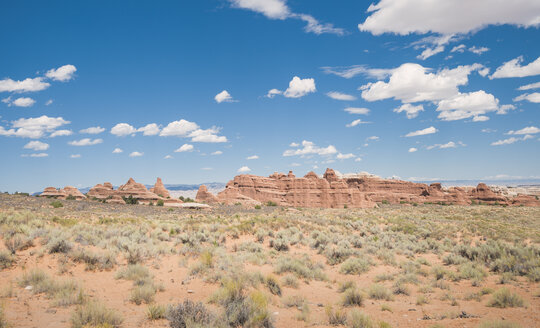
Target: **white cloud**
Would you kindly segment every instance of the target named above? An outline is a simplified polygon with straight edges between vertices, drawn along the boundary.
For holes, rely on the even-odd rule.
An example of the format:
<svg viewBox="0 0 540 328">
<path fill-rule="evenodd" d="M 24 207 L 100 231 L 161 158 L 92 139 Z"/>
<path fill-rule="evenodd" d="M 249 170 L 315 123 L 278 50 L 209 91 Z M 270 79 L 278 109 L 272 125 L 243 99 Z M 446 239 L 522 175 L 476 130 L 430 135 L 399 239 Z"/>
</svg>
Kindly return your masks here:
<svg viewBox="0 0 540 328">
<path fill-rule="evenodd" d="M 286 150 L 283 154 L 283 156 L 301 156 L 303 157 L 309 155 L 320 155 L 322 156 L 327 155 L 331 155 L 337 153 L 337 150 L 332 144 L 325 148 L 322 148 L 317 146 L 312 142 L 304 140 L 302 143 L 303 148 L 292 149 Z"/>
<path fill-rule="evenodd" d="M 418 149 L 414 147 L 410 147 L 412 148 L 409 148 L 408 152 L 411 153 L 416 152 Z"/>
<path fill-rule="evenodd" d="M 45 104 L 47 106 L 51 105 L 53 102 L 53 101 L 54 100 L 50 99 L 46 101 Z"/>
<path fill-rule="evenodd" d="M 363 23 L 358 25 L 360 31 L 366 31 L 376 35 L 387 33 L 393 33 L 403 35 L 414 33 L 424 34 L 431 32 L 444 35 L 455 34 L 464 34 L 482 29 L 489 25 L 497 25 L 508 24 L 523 27 L 539 26 L 540 22 L 540 3 L 535 0 L 520 0 L 508 1 L 486 0 L 475 0 L 473 4 L 468 0 L 456 0 L 452 1 L 442 0 L 381 0 L 376 4 L 371 4 L 367 11 L 370 15 Z"/>
<path fill-rule="evenodd" d="M 374 141 L 378 141 L 380 138 L 377 136 L 371 136 L 365 139 L 367 140 Z"/>
<path fill-rule="evenodd" d="M 352 107 L 348 107 L 344 109 L 347 112 L 351 114 L 358 114 L 365 115 L 369 114 L 370 110 L 366 108 L 358 108 Z"/>
<path fill-rule="evenodd" d="M 103 139 L 99 139 L 83 138 L 84 139 L 76 140 L 68 142 L 69 145 L 76 146 L 88 146 L 100 144 L 103 142 Z"/>
<path fill-rule="evenodd" d="M 10 104 L 19 107 L 31 107 L 33 104 L 34 106 L 35 101 L 34 99 L 27 97 L 21 97 L 16 99 Z"/>
<path fill-rule="evenodd" d="M 145 136 L 149 136 L 158 135 L 160 132 L 160 127 L 155 123 L 150 123 L 145 126 L 138 129 L 137 128 L 137 132 L 143 132 L 144 137 Z"/>
<path fill-rule="evenodd" d="M 183 144 L 183 145 L 174 151 L 175 152 L 188 152 L 193 151 L 194 147 L 193 145 L 189 144 Z"/>
<path fill-rule="evenodd" d="M 289 17 L 293 18 L 297 18 L 307 23 L 304 29 L 306 32 L 310 32 L 318 35 L 327 33 L 332 34 L 340 35 L 344 35 L 345 31 L 341 28 L 337 28 L 332 25 L 334 24 L 326 23 L 321 23 L 311 15 L 303 14 L 293 14 Z"/>
<path fill-rule="evenodd" d="M 346 127 L 354 127 L 361 124 L 367 124 L 372 122 L 367 122 L 360 120 L 362 119 L 358 119 L 356 120 L 355 120 L 348 124 L 346 124 Z"/>
<path fill-rule="evenodd" d="M 131 153 L 130 152 L 129 157 L 140 157 L 144 155 L 144 153 L 136 151 L 135 151 Z"/>
<path fill-rule="evenodd" d="M 434 127 L 432 126 L 424 129 L 411 132 L 405 135 L 405 137 L 410 137 L 426 135 L 431 134 L 438 132 L 438 130 Z"/>
<path fill-rule="evenodd" d="M 367 76 L 371 78 L 383 79 L 392 74 L 393 69 L 379 69 L 369 68 L 364 65 L 354 65 L 350 66 L 345 66 L 331 67 L 329 66 L 321 67 L 324 73 L 336 75 L 344 78 L 349 79 L 354 77 L 358 75 L 363 75 Z"/>
<path fill-rule="evenodd" d="M 216 127 L 211 127 L 213 128 L 202 130 L 204 129 L 198 129 L 190 133 L 189 136 L 193 142 L 217 143 L 221 143 L 226 142 L 228 141 L 226 137 L 224 136 L 218 136 L 217 133 L 219 133 L 220 129 Z"/>
<path fill-rule="evenodd" d="M 79 154 L 74 154 L 70 155 L 70 158 L 74 159 L 78 158 L 81 158 L 81 155 Z"/>
<path fill-rule="evenodd" d="M 488 112 L 499 110 L 499 103 L 498 99 L 482 90 L 474 92 L 466 93 L 461 93 L 450 98 L 441 100 L 438 104 L 437 111 L 441 112 L 437 117 L 446 121 L 458 120 L 482 115 Z"/>
<path fill-rule="evenodd" d="M 444 51 L 445 47 L 441 45 L 437 45 L 436 47 L 430 48 L 426 48 L 421 54 L 416 57 L 419 59 L 420 59 L 424 60 L 432 56 L 442 52 Z"/>
<path fill-rule="evenodd" d="M 523 61 L 523 55 L 516 58 L 504 63 L 502 66 L 498 67 L 494 73 L 490 77 L 491 79 L 496 78 L 524 77 L 538 75 L 540 75 L 540 57 L 525 66 L 520 66 Z M 538 17 L 539 21 L 540 23 L 540 17 Z"/>
<path fill-rule="evenodd" d="M 518 90 L 525 90 L 536 89 L 540 88 L 540 82 L 535 82 L 537 83 L 533 83 L 525 85 L 519 87 Z"/>
<path fill-rule="evenodd" d="M 357 162 L 361 162 L 362 160 L 362 158 L 358 157 L 357 158 L 356 157 L 354 161 Z"/>
<path fill-rule="evenodd" d="M 72 79 L 74 74 L 77 70 L 75 66 L 71 65 L 65 65 L 56 69 L 52 69 L 48 71 L 47 70 L 46 77 L 47 77 L 53 80 L 63 82 L 68 81 Z"/>
<path fill-rule="evenodd" d="M 46 153 L 34 153 L 32 154 L 25 154 L 21 155 L 21 157 L 25 157 L 40 158 L 46 157 L 50 156 Z"/>
<path fill-rule="evenodd" d="M 456 148 L 459 146 L 464 146 L 466 145 L 461 142 L 456 143 L 451 141 L 445 144 L 437 144 L 426 147 L 428 150 L 437 149 L 441 149 Z"/>
<path fill-rule="evenodd" d="M 223 91 L 217 94 L 214 98 L 217 103 L 228 102 L 233 102 L 235 101 L 232 96 L 231 96 L 227 90 L 223 90 Z"/>
<path fill-rule="evenodd" d="M 43 115 L 44 116 L 33 118 L 22 118 L 15 121 L 11 122 L 12 128 L 8 130 L 1 126 L 0 127 L 0 135 L 8 136 L 12 136 L 37 139 L 43 137 L 45 133 L 52 132 L 57 128 L 70 122 L 65 120 L 61 117 L 54 118 Z"/>
<path fill-rule="evenodd" d="M 129 124 L 125 123 L 118 123 L 111 129 L 110 133 L 112 134 L 120 137 L 124 136 L 131 135 L 137 132 L 137 131 L 134 127 Z"/>
<path fill-rule="evenodd" d="M 200 127 L 195 123 L 183 119 L 171 122 L 164 128 L 162 130 L 159 135 L 162 136 L 176 136 L 185 137 L 191 132 L 198 129 Z"/>
<path fill-rule="evenodd" d="M 480 55 L 485 52 L 489 51 L 490 49 L 486 47 L 479 47 L 473 46 L 468 49 L 469 51 L 478 55 Z"/>
<path fill-rule="evenodd" d="M 456 53 L 454 52 L 462 53 L 466 50 L 466 46 L 463 44 L 459 44 L 461 45 L 455 46 L 451 49 L 451 53 Z"/>
<path fill-rule="evenodd" d="M 83 129 L 79 131 L 80 133 L 91 134 L 99 134 L 105 131 L 105 128 L 104 128 L 97 126 L 95 127 L 91 127 L 84 129 Z"/>
<path fill-rule="evenodd" d="M 70 130 L 57 130 L 53 132 L 48 136 L 50 137 L 67 136 L 71 135 L 74 133 Z"/>
<path fill-rule="evenodd" d="M 48 88 L 51 84 L 44 82 L 42 77 L 37 77 L 35 78 L 27 78 L 21 81 L 15 81 L 11 79 L 7 78 L 3 80 L 0 80 L 0 92 L 31 92 L 40 91 Z"/>
<path fill-rule="evenodd" d="M 520 138 L 512 137 L 505 139 L 496 141 L 496 142 L 491 143 L 492 146 L 496 146 L 507 145 L 515 143 L 520 141 L 524 141 L 533 138 L 533 136 L 531 135 L 526 135 Z"/>
<path fill-rule="evenodd" d="M 283 95 L 288 98 L 299 98 L 304 96 L 310 93 L 316 92 L 316 88 L 314 79 L 310 78 L 302 79 L 296 76 L 289 82 L 289 87 L 284 91 Z"/>
<path fill-rule="evenodd" d="M 214 169 L 211 167 L 204 167 L 200 169 L 202 170 L 209 171 Z"/>
<path fill-rule="evenodd" d="M 253 155 L 246 158 L 248 160 L 254 160 L 259 159 L 259 156 L 255 155 Z"/>
<path fill-rule="evenodd" d="M 123 150 L 119 148 L 115 148 L 112 153 L 115 154 L 122 153 L 123 151 Z"/>
<path fill-rule="evenodd" d="M 299 143 L 293 142 L 288 146 L 293 147 L 298 147 L 301 145 Z"/>
<path fill-rule="evenodd" d="M 270 98 L 274 98 L 274 96 L 279 95 L 281 95 L 283 92 L 279 90 L 274 88 L 274 89 L 269 90 L 266 96 L 264 97 Z"/>
<path fill-rule="evenodd" d="M 167 155 L 163 158 L 166 159 L 172 159 L 173 157 L 171 155 Z"/>
<path fill-rule="evenodd" d="M 497 130 L 489 128 L 484 128 L 486 129 L 482 129 L 481 132 L 486 133 L 492 133 L 497 131 Z"/>
<path fill-rule="evenodd" d="M 397 113 L 405 112 L 408 119 L 412 119 L 418 116 L 420 111 L 424 111 L 423 105 L 418 105 L 416 106 L 409 103 L 406 103 L 399 107 L 400 108 L 395 108 L 393 111 Z"/>
<path fill-rule="evenodd" d="M 475 122 L 481 122 L 488 121 L 490 118 L 488 116 L 480 115 L 478 116 L 474 116 L 472 121 Z"/>
<path fill-rule="evenodd" d="M 526 100 L 533 103 L 540 103 L 540 93 L 536 92 L 535 93 L 525 94 L 519 96 L 513 99 L 515 101 L 521 101 Z"/>
<path fill-rule="evenodd" d="M 215 151 L 210 154 L 212 155 L 222 155 L 223 153 L 224 152 L 217 150 L 219 151 Z"/>
<path fill-rule="evenodd" d="M 530 126 L 516 131 L 510 130 L 512 131 L 507 132 L 507 134 L 512 135 L 520 135 L 535 134 L 540 133 L 540 129 L 538 127 L 532 126 Z"/>
<path fill-rule="evenodd" d="M 418 64 L 410 63 L 405 63 L 393 71 L 388 82 L 380 81 L 362 86 L 362 96 L 365 100 L 372 101 L 394 98 L 405 103 L 411 103 L 423 101 L 436 101 L 449 98 L 459 93 L 458 86 L 464 85 L 468 83 L 468 75 L 473 71 L 481 69 L 483 66 L 479 64 L 464 66 L 459 66 L 453 69 L 446 68 L 434 73 L 430 72 L 430 69 L 424 67 Z"/>
<path fill-rule="evenodd" d="M 357 99 L 355 96 L 339 92 L 333 91 L 332 91 L 325 94 L 329 97 L 336 100 L 348 101 L 352 101 Z"/>
<path fill-rule="evenodd" d="M 236 171 L 239 173 L 246 173 L 251 171 L 251 169 L 247 166 L 243 166 Z"/>
<path fill-rule="evenodd" d="M 35 151 L 43 151 L 48 149 L 49 148 L 49 144 L 38 141 L 31 141 L 25 145 L 24 148 L 25 149 L 31 149 Z"/>
<path fill-rule="evenodd" d="M 338 153 L 336 157 L 338 159 L 342 160 L 346 159 L 350 159 L 356 157 L 354 154 L 350 153 L 345 154 L 339 153 Z"/>
</svg>

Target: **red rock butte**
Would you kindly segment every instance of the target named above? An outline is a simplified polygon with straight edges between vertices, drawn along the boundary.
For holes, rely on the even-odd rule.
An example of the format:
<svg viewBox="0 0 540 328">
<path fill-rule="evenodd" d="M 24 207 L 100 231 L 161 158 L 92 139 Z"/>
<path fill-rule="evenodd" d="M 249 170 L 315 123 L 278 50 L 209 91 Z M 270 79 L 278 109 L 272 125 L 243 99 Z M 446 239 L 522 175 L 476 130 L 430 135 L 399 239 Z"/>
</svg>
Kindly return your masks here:
<svg viewBox="0 0 540 328">
<path fill-rule="evenodd" d="M 239 175 L 227 183 L 226 188 L 216 196 L 210 193 L 204 185 L 200 186 L 196 198 L 198 202 L 252 205 L 270 203 L 274 203 L 281 206 L 319 208 L 368 208 L 375 207 L 377 203 L 406 204 L 439 203 L 443 204 L 470 205 L 474 203 L 507 205 L 508 206 L 540 206 L 540 202 L 534 196 L 526 195 L 519 195 L 515 197 L 508 197 L 493 191 L 486 185 L 481 183 L 476 187 L 457 187 L 443 188 L 440 183 L 425 184 L 391 179 L 384 179 L 369 175 L 362 174 L 339 177 L 333 169 L 327 169 L 322 178 L 311 172 L 300 178 L 295 177 L 291 170 L 287 175 L 280 173 L 275 173 L 267 177 L 252 175 Z"/>
</svg>

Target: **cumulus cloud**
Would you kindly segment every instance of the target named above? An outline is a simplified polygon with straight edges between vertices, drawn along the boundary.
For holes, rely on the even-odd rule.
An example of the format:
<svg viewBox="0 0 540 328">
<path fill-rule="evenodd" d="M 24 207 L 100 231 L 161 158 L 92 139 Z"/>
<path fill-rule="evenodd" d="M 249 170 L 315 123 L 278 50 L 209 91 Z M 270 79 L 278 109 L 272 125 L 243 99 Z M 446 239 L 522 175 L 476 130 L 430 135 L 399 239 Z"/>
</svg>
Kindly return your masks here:
<svg viewBox="0 0 540 328">
<path fill-rule="evenodd" d="M 74 159 L 78 158 L 81 158 L 81 155 L 79 154 L 74 154 L 70 155 L 70 158 Z"/>
<path fill-rule="evenodd" d="M 282 20 L 290 18 L 299 19 L 307 23 L 304 29 L 305 31 L 317 34 L 330 33 L 340 35 L 344 35 L 344 30 L 340 28 L 336 28 L 331 24 L 323 24 L 321 23 L 311 15 L 293 13 L 287 5 L 285 0 L 229 0 L 233 7 L 249 10 L 262 14 L 268 18 Z"/>
<path fill-rule="evenodd" d="M 346 124 L 346 128 L 347 126 L 348 128 L 357 126 L 361 124 L 367 124 L 372 122 L 361 121 L 363 120 L 360 119 L 356 119 L 358 120 L 355 120 L 348 124 Z"/>
<path fill-rule="evenodd" d="M 397 113 L 405 112 L 408 119 L 412 119 L 418 116 L 420 111 L 424 111 L 423 105 L 418 105 L 416 106 L 409 103 L 406 103 L 399 107 L 394 109 L 393 111 Z"/>
<path fill-rule="evenodd" d="M 221 143 L 226 142 L 228 141 L 226 137 L 224 136 L 218 136 L 217 133 L 219 133 L 220 129 L 216 127 L 213 127 L 209 129 L 198 129 L 190 133 L 189 136 L 193 142 L 216 143 Z"/>
<path fill-rule="evenodd" d="M 348 101 L 352 101 L 357 99 L 355 96 L 339 92 L 335 91 L 332 91 L 325 94 L 329 97 L 336 100 Z"/>
<path fill-rule="evenodd" d="M 13 106 L 22 107 L 30 107 L 34 105 L 35 104 L 35 100 L 31 98 L 27 97 L 20 97 L 11 102 L 8 102 L 8 106 L 15 105 Z"/>
<path fill-rule="evenodd" d="M 88 146 L 100 144 L 103 142 L 103 139 L 99 139 L 83 138 L 84 139 L 76 140 L 68 142 L 69 145 L 76 146 Z"/>
<path fill-rule="evenodd" d="M 246 158 L 248 160 L 254 160 L 259 159 L 259 156 L 255 155 L 253 155 Z"/>
<path fill-rule="evenodd" d="M 241 167 L 236 171 L 239 173 L 246 173 L 251 171 L 251 169 L 247 166 L 243 166 Z"/>
<path fill-rule="evenodd" d="M 158 135 L 160 132 L 160 126 L 155 123 L 150 123 L 145 126 L 138 129 L 137 128 L 137 132 L 142 132 L 144 136 L 149 136 Z"/>
<path fill-rule="evenodd" d="M 191 132 L 198 129 L 200 127 L 196 123 L 181 119 L 181 120 L 170 122 L 167 126 L 163 128 L 159 135 L 162 136 L 174 136 L 185 137 Z"/>
<path fill-rule="evenodd" d="M 50 137 L 67 136 L 71 135 L 74 133 L 70 130 L 57 130 L 53 132 L 48 136 Z"/>
<path fill-rule="evenodd" d="M 473 53 L 479 55 L 483 54 L 485 52 L 489 51 L 490 49 L 486 47 L 479 47 L 473 46 L 468 49 L 468 50 Z"/>
<path fill-rule="evenodd" d="M 535 0 L 500 1 L 494 0 L 475 0 L 474 5 L 468 0 L 456 0 L 452 1 L 440 0 L 427 1 L 423 0 L 381 0 L 376 4 L 371 4 L 367 11 L 369 15 L 365 21 L 357 26 L 362 31 L 366 31 L 376 35 L 391 33 L 406 35 L 413 33 L 425 34 L 431 32 L 444 35 L 455 34 L 464 34 L 476 31 L 491 25 L 498 25 L 507 24 L 522 27 L 531 27 L 540 25 L 540 3 Z"/>
<path fill-rule="evenodd" d="M 74 76 L 74 75 L 77 70 L 75 66 L 71 65 L 65 65 L 56 69 L 52 69 L 48 71 L 47 70 L 46 77 L 47 77 L 53 80 L 58 81 L 65 82 L 71 80 Z"/>
<path fill-rule="evenodd" d="M 49 144 L 41 142 L 42 141 L 31 141 L 25 145 L 24 148 L 25 149 L 29 149 L 37 151 L 43 151 L 48 149 L 49 148 Z"/>
<path fill-rule="evenodd" d="M 488 121 L 490 118 L 488 116 L 480 115 L 478 116 L 474 116 L 472 120 L 474 122 L 481 122 Z"/>
<path fill-rule="evenodd" d="M 50 156 L 46 153 L 34 153 L 32 154 L 24 154 L 20 156 L 22 157 L 24 157 L 39 158 L 47 157 Z"/>
<path fill-rule="evenodd" d="M 283 94 L 283 92 L 279 90 L 274 88 L 274 89 L 269 90 L 266 96 L 265 97 L 269 98 L 273 98 L 277 95 L 279 95 Z"/>
<path fill-rule="evenodd" d="M 111 129 L 110 133 L 117 136 L 121 137 L 129 135 L 131 135 L 137 132 L 138 131 L 134 127 L 129 124 L 125 123 L 118 123 Z"/>
<path fill-rule="evenodd" d="M 214 98 L 217 103 L 228 102 L 233 102 L 235 101 L 232 96 L 231 96 L 227 90 L 223 90 L 223 91 L 217 94 Z"/>
<path fill-rule="evenodd" d="M 412 147 L 408 149 L 408 152 L 411 153 L 416 152 L 418 149 L 414 147 Z"/>
<path fill-rule="evenodd" d="M 319 155 L 323 156 L 328 155 L 332 155 L 337 153 L 337 149 L 332 145 L 326 146 L 328 147 L 323 148 L 316 146 L 313 142 L 304 140 L 301 144 L 302 144 L 302 148 L 291 149 L 287 150 L 282 155 L 286 157 L 291 156 L 299 156 L 304 157 L 310 155 Z"/>
<path fill-rule="evenodd" d="M 521 101 L 526 100 L 533 103 L 540 103 L 540 93 L 536 92 L 535 93 L 525 94 L 519 96 L 513 99 L 515 101 Z"/>
<path fill-rule="evenodd" d="M 116 148 L 111 152 L 114 154 L 122 153 L 124 151 L 120 148 Z"/>
<path fill-rule="evenodd" d="M 358 114 L 365 115 L 369 114 L 370 110 L 366 108 L 348 107 L 344 109 L 347 112 L 351 114 Z"/>
<path fill-rule="evenodd" d="M 172 159 L 173 157 L 171 155 L 167 155 L 163 158 L 166 159 Z"/>
<path fill-rule="evenodd" d="M 512 135 L 524 135 L 531 134 L 529 135 L 540 133 L 540 129 L 538 127 L 532 126 L 530 126 L 516 131 L 510 130 L 512 131 L 507 132 L 507 134 Z"/>
<path fill-rule="evenodd" d="M 136 151 L 135 151 L 131 153 L 130 152 L 129 157 L 140 157 L 144 155 L 144 153 Z"/>
<path fill-rule="evenodd" d="M 210 154 L 213 155 L 215 156 L 216 155 L 222 155 L 223 153 L 224 152 L 217 150 L 219 151 L 215 151 Z"/>
<path fill-rule="evenodd" d="M 0 126 L 0 135 L 7 136 L 11 136 L 36 139 L 43 137 L 45 133 L 51 133 L 60 126 L 71 123 L 65 120 L 61 117 L 54 118 L 43 115 L 44 116 L 33 118 L 22 118 L 11 122 L 11 127 L 8 131 L 4 127 Z"/>
<path fill-rule="evenodd" d="M 44 82 L 42 77 L 38 77 L 34 78 L 27 78 L 21 81 L 16 81 L 9 78 L 4 79 L 0 81 L 0 92 L 15 92 L 19 93 L 24 92 L 31 92 L 40 91 L 46 89 L 50 86 L 50 83 Z"/>
<path fill-rule="evenodd" d="M 338 153 L 336 157 L 338 159 L 342 160 L 346 159 L 350 159 L 356 157 L 354 154 L 350 153 L 345 154 L 339 153 Z"/>
<path fill-rule="evenodd" d="M 441 112 L 438 116 L 438 118 L 447 121 L 459 120 L 471 117 L 477 117 L 491 111 L 499 111 L 499 103 L 498 99 L 482 90 L 474 92 L 457 94 L 450 98 L 441 100 L 438 104 L 437 111 Z"/>
<path fill-rule="evenodd" d="M 524 91 L 525 90 L 536 89 L 540 88 L 540 82 L 535 82 L 537 83 L 533 83 L 525 85 L 519 87 L 518 90 Z"/>
<path fill-rule="evenodd" d="M 540 75 L 540 57 L 528 64 L 524 66 L 520 65 L 523 61 L 523 55 L 504 63 L 502 66 L 498 67 L 495 71 L 490 77 L 491 79 L 496 78 L 524 77 L 538 75 Z"/>
<path fill-rule="evenodd" d="M 533 138 L 533 136 L 528 134 L 520 138 L 516 137 L 512 137 L 505 139 L 499 140 L 492 143 L 491 144 L 492 146 L 496 146 L 507 145 L 515 143 L 520 141 L 524 141 Z"/>
<path fill-rule="evenodd" d="M 441 149 L 456 148 L 459 146 L 464 146 L 466 145 L 461 142 L 456 143 L 452 141 L 449 142 L 445 144 L 437 144 L 426 147 L 428 150 L 437 149 Z"/>
<path fill-rule="evenodd" d="M 175 152 L 188 152 L 193 151 L 194 147 L 193 145 L 189 144 L 183 144 L 183 145 L 174 151 Z"/>
<path fill-rule="evenodd" d="M 434 127 L 432 126 L 424 129 L 411 132 L 405 135 L 405 137 L 410 137 L 426 135 L 431 134 L 438 132 L 438 130 Z"/>
<path fill-rule="evenodd" d="M 304 96 L 310 93 L 316 92 L 316 88 L 314 79 L 310 78 L 302 79 L 296 76 L 289 82 L 289 87 L 284 91 L 283 95 L 288 98 L 299 98 Z"/>
<path fill-rule="evenodd" d="M 79 131 L 80 133 L 89 134 L 99 134 L 105 131 L 105 128 L 99 127 L 101 126 L 97 126 L 95 127 L 91 127 L 84 129 L 83 129 Z"/>
</svg>

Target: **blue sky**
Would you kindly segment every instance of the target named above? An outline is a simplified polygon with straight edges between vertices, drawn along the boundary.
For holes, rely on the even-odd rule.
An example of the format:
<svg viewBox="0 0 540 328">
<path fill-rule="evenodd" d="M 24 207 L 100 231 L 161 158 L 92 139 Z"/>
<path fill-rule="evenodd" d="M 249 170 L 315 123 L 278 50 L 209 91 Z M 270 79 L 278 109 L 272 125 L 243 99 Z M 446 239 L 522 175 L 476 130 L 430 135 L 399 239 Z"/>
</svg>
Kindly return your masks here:
<svg viewBox="0 0 540 328">
<path fill-rule="evenodd" d="M 312 170 L 321 174 L 328 166 L 343 172 L 365 171 L 385 177 L 398 176 L 404 179 L 447 179 L 528 178 L 540 176 L 540 3 L 536 0 L 521 0 L 500 4 L 494 0 L 465 1 L 385 0 L 373 2 L 359 1 L 210 0 L 145 2 L 137 1 L 29 1 L 3 2 L 0 6 L 0 45 L 0 150 L 3 155 L 0 173 L 0 191 L 38 191 L 47 186 L 89 186 L 106 181 L 121 185 L 130 177 L 144 183 L 152 183 L 158 175 L 167 183 L 225 182 L 241 172 L 262 175 L 292 170 L 301 176 Z"/>
</svg>

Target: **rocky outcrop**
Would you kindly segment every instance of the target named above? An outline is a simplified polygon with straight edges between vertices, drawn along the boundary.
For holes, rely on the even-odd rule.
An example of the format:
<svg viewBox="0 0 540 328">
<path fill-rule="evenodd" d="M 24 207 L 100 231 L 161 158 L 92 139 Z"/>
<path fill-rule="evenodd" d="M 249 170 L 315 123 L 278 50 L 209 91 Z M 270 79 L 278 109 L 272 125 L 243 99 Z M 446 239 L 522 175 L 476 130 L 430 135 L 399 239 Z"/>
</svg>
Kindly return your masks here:
<svg viewBox="0 0 540 328">
<path fill-rule="evenodd" d="M 150 192 L 151 192 L 158 195 L 159 196 L 165 198 L 170 198 L 170 194 L 168 190 L 164 187 L 162 180 L 158 177 L 156 182 L 153 188 L 150 188 Z"/>
<path fill-rule="evenodd" d="M 77 188 L 71 186 L 67 186 L 62 189 L 57 189 L 53 187 L 49 187 L 45 188 L 43 192 L 39 195 L 42 197 L 47 197 L 61 199 L 66 199 L 69 197 L 76 200 L 81 200 L 86 198 L 86 196 L 80 192 Z"/>
<path fill-rule="evenodd" d="M 197 194 L 196 195 L 196 201 L 201 203 L 212 204 L 218 203 L 219 201 L 217 197 L 208 191 L 207 187 L 205 185 L 201 185 L 198 190 Z"/>
<path fill-rule="evenodd" d="M 241 175 L 237 176 L 227 184 L 226 189 L 217 195 L 217 201 L 229 204 L 239 203 L 249 205 L 272 202 L 280 206 L 334 208 L 367 208 L 374 207 L 378 203 L 390 203 L 394 204 L 407 203 L 437 203 L 461 205 L 469 205 L 474 203 L 513 205 L 540 206 L 540 202 L 535 197 L 522 195 L 511 198 L 495 192 L 484 184 L 480 184 L 475 188 L 463 188 L 459 187 L 443 188 L 440 183 L 425 184 L 393 179 L 383 179 L 369 174 L 351 175 L 338 175 L 333 169 L 327 169 L 322 178 L 311 172 L 298 179 L 291 171 L 286 175 L 282 173 L 275 173 L 267 177 L 263 177 L 252 175 Z M 214 199 L 203 187 L 198 194 L 197 199 L 201 201 L 205 199 Z"/>
</svg>

